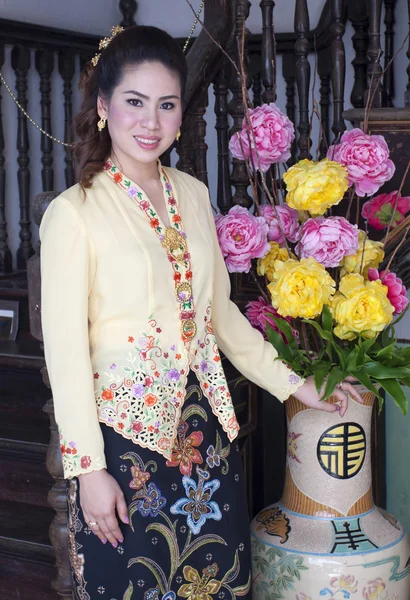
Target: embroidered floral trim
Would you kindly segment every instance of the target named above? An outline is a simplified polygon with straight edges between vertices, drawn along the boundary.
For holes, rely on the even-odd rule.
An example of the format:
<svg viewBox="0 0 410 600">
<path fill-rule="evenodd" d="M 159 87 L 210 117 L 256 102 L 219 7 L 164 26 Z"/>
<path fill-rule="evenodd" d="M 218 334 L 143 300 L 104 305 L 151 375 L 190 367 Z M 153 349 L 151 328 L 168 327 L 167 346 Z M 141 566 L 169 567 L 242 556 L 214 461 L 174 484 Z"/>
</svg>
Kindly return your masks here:
<svg viewBox="0 0 410 600">
<path fill-rule="evenodd" d="M 228 387 L 219 352 L 216 339 L 214 335 L 211 320 L 211 302 L 209 302 L 204 318 L 206 335 L 203 340 L 198 339 L 196 348 L 194 354 L 194 360 L 191 366 L 196 374 L 202 390 L 209 402 L 213 412 L 217 417 L 229 439 L 231 441 L 237 437 L 239 430 L 239 426 Z"/>
<path fill-rule="evenodd" d="M 149 320 L 151 331 L 142 334 L 137 341 L 132 335 L 127 338 L 130 348 L 127 364 L 122 365 L 112 364 L 106 373 L 96 398 L 99 420 L 112 427 L 125 438 L 130 439 L 141 446 L 150 448 L 159 452 L 170 460 L 172 456 L 172 449 L 185 395 L 186 381 L 189 370 L 186 357 L 177 352 L 175 344 L 165 349 L 159 337 L 162 330 L 154 319 Z"/>
<path fill-rule="evenodd" d="M 77 481 L 71 480 L 68 489 L 68 546 L 70 562 L 74 577 L 76 590 L 78 597 L 84 600 L 90 600 L 90 596 L 86 590 L 87 583 L 84 578 L 84 566 L 85 562 L 83 554 L 79 552 L 82 547 L 76 540 L 76 534 L 82 530 L 82 523 L 78 516 L 79 511 L 76 500 L 77 496 Z"/>
<path fill-rule="evenodd" d="M 82 455 L 78 452 L 76 442 L 65 440 L 60 432 L 60 448 L 62 457 L 64 472 L 66 478 L 70 476 L 70 474 L 74 475 L 80 472 L 90 470 L 93 461 L 90 456 Z"/>
<path fill-rule="evenodd" d="M 166 199 L 171 226 L 166 228 L 162 223 L 157 213 L 145 193 L 121 173 L 110 160 L 105 163 L 104 169 L 107 173 L 121 189 L 134 199 L 146 216 L 152 228 L 158 235 L 162 245 L 166 251 L 174 273 L 173 277 L 176 297 L 180 307 L 181 331 L 181 337 L 185 344 L 189 344 L 196 334 L 194 299 L 192 293 L 192 277 L 191 260 L 179 210 L 170 181 L 163 169 L 161 171 L 161 181 Z"/>
</svg>

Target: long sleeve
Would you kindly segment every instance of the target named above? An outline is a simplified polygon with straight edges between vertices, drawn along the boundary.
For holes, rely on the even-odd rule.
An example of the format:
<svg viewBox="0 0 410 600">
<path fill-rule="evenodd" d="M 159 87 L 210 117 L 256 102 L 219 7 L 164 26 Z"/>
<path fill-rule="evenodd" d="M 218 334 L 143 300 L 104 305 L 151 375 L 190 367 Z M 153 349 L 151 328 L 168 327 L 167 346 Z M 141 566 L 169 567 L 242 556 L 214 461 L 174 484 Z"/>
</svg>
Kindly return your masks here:
<svg viewBox="0 0 410 600">
<path fill-rule="evenodd" d="M 265 341 L 261 333 L 253 327 L 239 309 L 230 299 L 231 288 L 229 275 L 225 263 L 218 241 L 210 202 L 208 197 L 208 213 L 213 239 L 213 246 L 215 257 L 214 291 L 212 309 L 212 323 L 215 336 L 219 347 L 232 364 L 248 379 L 267 391 L 283 402 L 305 382 L 292 371 L 281 360 L 276 360 L 278 353 L 269 342 Z"/>
<path fill-rule="evenodd" d="M 53 395 L 56 420 L 58 425 L 65 477 L 70 478 L 88 472 L 105 468 L 104 445 L 98 419 L 93 382 L 93 372 L 90 358 L 88 328 L 88 298 L 95 270 L 94 254 L 84 225 L 74 207 L 65 198 L 59 197 L 47 209 L 40 228 L 41 248 L 42 308 L 42 325 L 46 362 Z"/>
</svg>

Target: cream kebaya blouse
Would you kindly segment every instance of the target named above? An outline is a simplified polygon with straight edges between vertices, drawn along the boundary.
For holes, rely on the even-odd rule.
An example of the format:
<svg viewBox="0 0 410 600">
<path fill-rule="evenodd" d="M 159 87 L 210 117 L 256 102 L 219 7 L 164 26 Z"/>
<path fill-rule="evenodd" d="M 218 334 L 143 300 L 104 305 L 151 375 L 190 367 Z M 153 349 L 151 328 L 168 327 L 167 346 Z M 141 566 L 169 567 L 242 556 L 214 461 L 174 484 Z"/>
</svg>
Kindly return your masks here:
<svg viewBox="0 0 410 600">
<path fill-rule="evenodd" d="M 78 184 L 67 190 L 51 203 L 41 222 L 42 322 L 46 361 L 53 393 L 56 418 L 59 427 L 65 478 L 105 468 L 104 445 L 99 423 L 104 423 L 126 438 L 170 458 L 185 395 L 186 380 L 190 369 L 195 372 L 202 390 L 229 439 L 233 440 L 238 434 L 238 426 L 221 362 L 219 349 L 243 375 L 283 401 L 304 382 L 277 358 L 277 353 L 249 323 L 230 299 L 230 281 L 218 243 L 207 187 L 187 174 L 158 165 L 172 228 L 164 226 L 143 190 L 120 173 L 109 161 L 84 198 Z"/>
</svg>

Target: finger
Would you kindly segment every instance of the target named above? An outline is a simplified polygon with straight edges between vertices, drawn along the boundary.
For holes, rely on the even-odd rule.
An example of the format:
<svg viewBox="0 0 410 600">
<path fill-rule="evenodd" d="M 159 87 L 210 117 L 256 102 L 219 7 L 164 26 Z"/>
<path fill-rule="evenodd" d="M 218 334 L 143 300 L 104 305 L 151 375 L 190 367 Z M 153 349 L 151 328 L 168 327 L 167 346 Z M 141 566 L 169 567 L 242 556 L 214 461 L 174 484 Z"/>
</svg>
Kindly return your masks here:
<svg viewBox="0 0 410 600">
<path fill-rule="evenodd" d="M 98 523 L 95 525 L 88 525 L 90 529 L 95 536 L 99 538 L 102 543 L 105 544 L 107 543 L 107 540 Z M 96 522 L 96 519 L 90 519 L 90 523 Z"/>
<path fill-rule="evenodd" d="M 343 385 L 342 390 L 347 393 L 349 394 L 360 403 L 363 404 L 364 400 L 357 390 L 356 390 L 354 386 L 349 383 L 346 382 L 341 385 Z"/>
<path fill-rule="evenodd" d="M 129 524 L 128 508 L 124 498 L 124 494 L 119 494 L 117 498 L 116 499 L 116 509 L 119 517 L 123 523 L 128 524 Z"/>
<path fill-rule="evenodd" d="M 119 524 L 117 518 L 115 517 L 115 513 L 108 515 L 105 520 L 110 530 L 111 535 L 114 536 L 115 540 L 121 543 L 123 542 L 123 535 L 119 526 Z"/>
<path fill-rule="evenodd" d="M 101 518 L 99 522 L 99 525 L 104 535 L 114 548 L 117 548 L 118 544 L 118 542 L 116 538 L 113 534 L 110 527 L 107 522 L 106 518 Z"/>
<path fill-rule="evenodd" d="M 339 389 L 338 388 L 334 395 L 336 395 L 336 396 L 340 402 L 339 407 L 339 413 L 341 417 L 345 417 L 344 416 L 348 408 L 348 397 L 346 393 L 345 394 L 343 390 Z"/>
<path fill-rule="evenodd" d="M 330 403 L 326 401 L 318 401 L 313 407 L 323 411 L 330 412 L 335 412 L 339 410 L 339 408 L 338 404 L 332 403 Z"/>
</svg>

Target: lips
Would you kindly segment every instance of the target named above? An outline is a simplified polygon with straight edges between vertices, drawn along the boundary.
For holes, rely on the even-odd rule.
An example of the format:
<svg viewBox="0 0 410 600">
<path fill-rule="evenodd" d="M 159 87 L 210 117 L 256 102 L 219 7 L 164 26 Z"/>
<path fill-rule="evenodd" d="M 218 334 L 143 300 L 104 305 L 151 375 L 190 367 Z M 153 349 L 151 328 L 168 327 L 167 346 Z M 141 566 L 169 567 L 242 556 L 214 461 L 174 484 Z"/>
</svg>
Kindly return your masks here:
<svg viewBox="0 0 410 600">
<path fill-rule="evenodd" d="M 152 150 L 157 148 L 161 140 L 160 138 L 153 136 L 134 136 L 134 138 L 140 147 L 144 149 Z"/>
</svg>

